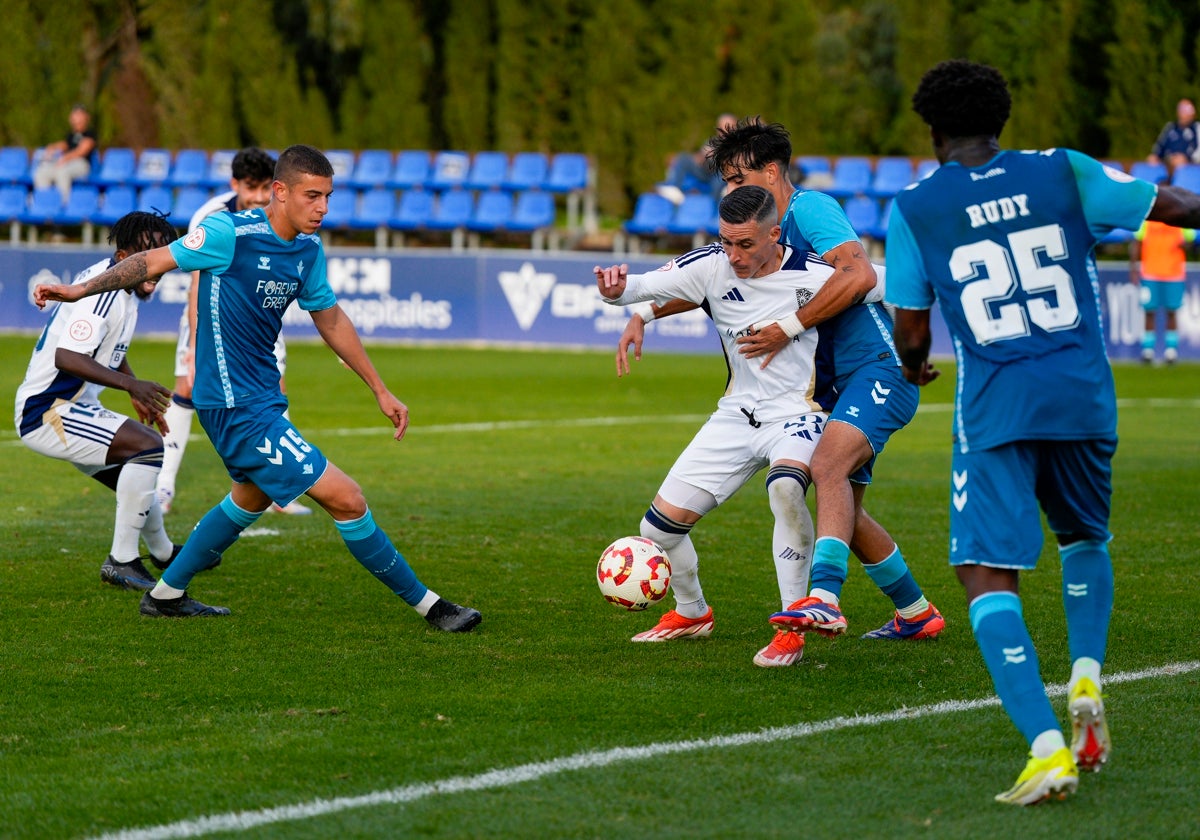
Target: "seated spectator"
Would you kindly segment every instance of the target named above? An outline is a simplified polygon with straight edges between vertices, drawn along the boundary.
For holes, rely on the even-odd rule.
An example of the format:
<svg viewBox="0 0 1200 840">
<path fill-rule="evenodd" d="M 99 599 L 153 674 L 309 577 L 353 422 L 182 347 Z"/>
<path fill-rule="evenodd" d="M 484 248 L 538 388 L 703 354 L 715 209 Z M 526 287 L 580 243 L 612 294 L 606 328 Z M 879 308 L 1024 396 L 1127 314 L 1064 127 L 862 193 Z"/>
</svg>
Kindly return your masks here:
<svg viewBox="0 0 1200 840">
<path fill-rule="evenodd" d="M 720 174 L 711 172 L 706 161 L 707 142 L 694 152 L 681 152 L 673 158 L 664 180 L 656 185 L 656 191 L 676 205 L 682 203 L 685 195 L 690 192 L 705 192 L 711 194 L 715 200 L 719 200 L 724 189 L 724 181 Z M 736 127 L 737 117 L 730 113 L 723 113 L 718 118 L 716 126 L 718 133 Z"/>
<path fill-rule="evenodd" d="M 1194 162 L 1200 163 L 1200 135 L 1195 120 L 1195 105 L 1189 99 L 1181 99 L 1177 106 L 1177 119 L 1166 124 L 1161 131 L 1147 160 L 1151 163 L 1164 163 L 1171 174 L 1179 166 Z"/>
<path fill-rule="evenodd" d="M 39 189 L 51 186 L 57 186 L 65 204 L 74 181 L 87 178 L 90 174 L 92 156 L 97 148 L 96 134 L 90 125 L 91 119 L 89 111 L 82 105 L 76 104 L 71 110 L 69 116 L 69 130 L 63 140 L 51 143 L 44 147 L 42 156 L 33 176 L 34 187 Z"/>
</svg>

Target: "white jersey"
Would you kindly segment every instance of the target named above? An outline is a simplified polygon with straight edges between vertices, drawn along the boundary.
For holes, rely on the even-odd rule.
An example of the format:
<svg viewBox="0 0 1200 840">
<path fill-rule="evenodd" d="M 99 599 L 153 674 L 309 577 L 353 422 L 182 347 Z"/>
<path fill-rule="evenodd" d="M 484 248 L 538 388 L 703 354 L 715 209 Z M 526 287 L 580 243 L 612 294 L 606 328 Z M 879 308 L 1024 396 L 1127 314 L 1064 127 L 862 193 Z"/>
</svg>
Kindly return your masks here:
<svg viewBox="0 0 1200 840">
<path fill-rule="evenodd" d="M 117 371 L 125 359 L 137 322 L 139 298 L 129 290 L 115 290 L 70 303 L 60 303 L 54 310 L 35 347 L 23 381 L 17 390 L 15 404 L 15 426 L 22 436 L 40 426 L 45 415 L 63 402 L 99 404 L 98 397 L 104 386 L 89 382 L 58 369 L 55 363 L 56 350 L 62 349 L 90 356 L 99 363 Z M 87 281 L 114 265 L 110 258 L 91 266 L 75 277 L 74 284 Z"/>
<path fill-rule="evenodd" d="M 620 306 L 650 300 L 660 305 L 677 298 L 706 306 L 722 340 L 730 370 L 730 381 L 717 409 L 745 415 L 748 419 L 768 422 L 786 419 L 822 410 L 817 402 L 814 358 L 817 342 L 816 330 L 802 332 L 763 369 L 760 359 L 747 358 L 737 350 L 736 339 L 753 324 L 785 317 L 810 300 L 832 273 L 832 267 L 812 254 L 785 246 L 781 268 L 773 274 L 752 278 L 738 278 L 719 244 L 713 244 L 678 257 L 654 272 L 629 276 L 623 296 L 606 302 Z"/>
<path fill-rule="evenodd" d="M 206 217 L 218 212 L 225 211 L 234 212 L 236 208 L 236 192 L 231 190 L 224 193 L 219 194 L 211 198 L 197 209 L 189 221 L 188 232 L 193 232 Z"/>
</svg>

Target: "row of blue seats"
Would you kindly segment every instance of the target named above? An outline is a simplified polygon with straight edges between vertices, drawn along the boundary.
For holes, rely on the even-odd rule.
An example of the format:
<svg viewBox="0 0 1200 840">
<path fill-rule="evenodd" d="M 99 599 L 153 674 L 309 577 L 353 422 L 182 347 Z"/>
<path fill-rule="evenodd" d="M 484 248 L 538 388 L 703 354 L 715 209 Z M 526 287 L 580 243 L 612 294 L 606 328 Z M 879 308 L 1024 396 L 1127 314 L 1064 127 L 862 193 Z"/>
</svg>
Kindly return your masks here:
<svg viewBox="0 0 1200 840">
<path fill-rule="evenodd" d="M 511 231 L 526 234 L 555 225 L 557 211 L 554 193 L 536 189 L 512 193 L 501 189 L 481 192 L 459 189 L 439 193 L 423 189 L 410 189 L 399 194 L 386 186 L 366 190 L 340 189 L 334 190 L 323 226 L 329 230 L 368 230 L 382 228 L 404 231 L 464 229 L 479 232 Z M 54 186 L 30 192 L 23 184 L 0 185 L 0 223 L 18 223 L 37 226 L 79 226 L 87 224 L 110 226 L 127 213 L 135 210 L 163 212 L 174 226 L 185 229 L 194 213 L 213 195 L 204 187 L 184 187 L 176 191 L 163 185 L 139 188 L 120 184 L 101 191 L 95 184 L 76 184 L 65 204 Z"/>
<path fill-rule="evenodd" d="M 716 202 L 709 194 L 688 192 L 680 204 L 676 205 L 657 193 L 647 192 L 638 197 L 632 218 L 622 225 L 626 233 L 637 236 L 693 236 L 697 233 L 716 235 L 718 227 Z M 822 191 L 838 197 L 852 226 L 860 236 L 880 240 L 886 239 L 892 200 L 897 192 L 937 168 L 935 160 L 931 165 L 910 167 L 911 178 L 891 180 L 888 187 L 862 187 L 849 191 L 846 181 L 839 190 L 821 186 Z M 1170 183 L 1200 193 L 1200 163 L 1178 167 L 1170 178 Z M 1166 166 L 1140 161 L 1130 165 L 1128 174 L 1156 183 L 1166 181 L 1168 177 Z M 1133 236 L 1131 231 L 1115 230 L 1104 241 L 1108 243 L 1126 242 Z M 884 162 L 892 159 L 882 158 L 876 170 L 876 177 L 886 169 Z M 1109 166 L 1125 171 L 1120 162 L 1106 161 Z M 895 167 L 894 171 L 903 173 L 903 167 Z M 829 174 L 836 172 L 836 164 Z"/>
<path fill-rule="evenodd" d="M 397 189 L 426 188 L 440 191 L 456 188 L 521 190 L 539 189 L 560 194 L 590 189 L 594 177 L 586 154 L 565 152 L 552 155 L 535 152 L 506 153 L 497 151 L 467 152 L 369 149 L 364 151 L 334 150 L 326 152 L 335 170 L 335 184 L 362 190 L 378 187 Z M 182 149 L 175 153 L 158 147 L 140 150 L 113 146 L 100 153 L 86 182 L 103 187 L 119 185 L 146 186 L 226 188 L 230 179 L 230 166 L 236 150 Z M 0 183 L 31 183 L 42 150 L 31 151 L 19 146 L 0 147 Z"/>
</svg>

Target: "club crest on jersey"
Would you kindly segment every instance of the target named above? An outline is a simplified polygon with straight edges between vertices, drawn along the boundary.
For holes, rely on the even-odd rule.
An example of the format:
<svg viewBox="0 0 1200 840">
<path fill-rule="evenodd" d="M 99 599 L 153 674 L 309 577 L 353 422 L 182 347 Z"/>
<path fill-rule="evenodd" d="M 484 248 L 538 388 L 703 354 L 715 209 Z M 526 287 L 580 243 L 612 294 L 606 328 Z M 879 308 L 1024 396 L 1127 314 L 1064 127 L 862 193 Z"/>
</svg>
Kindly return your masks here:
<svg viewBox="0 0 1200 840">
<path fill-rule="evenodd" d="M 68 332 L 71 338 L 75 341 L 82 342 L 90 339 L 92 335 L 93 331 L 92 325 L 86 320 L 76 320 L 69 325 Z"/>
<path fill-rule="evenodd" d="M 801 308 L 809 302 L 813 298 L 815 293 L 811 289 L 803 288 L 799 288 L 795 290 L 795 294 L 797 303 L 797 308 Z"/>
<path fill-rule="evenodd" d="M 198 250 L 203 246 L 205 239 L 205 231 L 203 227 L 198 227 L 186 236 L 183 241 L 184 246 L 192 250 Z"/>
</svg>

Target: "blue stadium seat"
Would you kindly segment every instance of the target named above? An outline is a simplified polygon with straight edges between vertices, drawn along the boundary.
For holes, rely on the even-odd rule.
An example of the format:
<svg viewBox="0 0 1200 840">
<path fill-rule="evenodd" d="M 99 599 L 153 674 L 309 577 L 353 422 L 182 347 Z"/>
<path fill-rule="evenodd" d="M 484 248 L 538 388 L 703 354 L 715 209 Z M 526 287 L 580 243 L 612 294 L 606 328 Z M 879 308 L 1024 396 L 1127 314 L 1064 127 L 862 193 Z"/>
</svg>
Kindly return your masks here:
<svg viewBox="0 0 1200 840">
<path fill-rule="evenodd" d="M 28 152 L 24 147 L 14 146 L 0 147 L 0 183 L 7 184 L 28 183 L 30 178 L 30 157 Z"/>
<path fill-rule="evenodd" d="M 549 160 L 545 154 L 538 152 L 521 152 L 513 155 L 509 170 L 501 186 L 505 189 L 515 192 L 542 188 L 546 181 L 549 170 Z"/>
<path fill-rule="evenodd" d="M 877 200 L 865 195 L 859 194 L 847 198 L 844 204 L 845 213 L 852 227 L 860 237 L 881 238 L 879 234 L 880 208 Z"/>
<path fill-rule="evenodd" d="M 101 201 L 101 196 L 99 187 L 93 184 L 78 182 L 73 185 L 66 203 L 62 205 L 55 218 L 55 223 L 67 226 L 78 226 L 94 221 L 99 214 Z"/>
<path fill-rule="evenodd" d="M 439 191 L 443 191 L 464 185 L 470 170 L 470 159 L 468 153 L 457 151 L 440 151 L 434 157 L 432 168 L 427 184 L 429 188 Z"/>
<path fill-rule="evenodd" d="M 802 155 L 794 158 L 794 165 L 802 169 L 806 177 L 817 175 L 831 175 L 832 169 L 830 161 L 828 157 L 815 155 Z"/>
<path fill-rule="evenodd" d="M 874 174 L 871 182 L 869 194 L 877 198 L 890 198 L 914 181 L 914 168 L 911 160 L 906 157 L 882 157 L 876 163 Z"/>
<path fill-rule="evenodd" d="M 103 152 L 99 168 L 89 180 L 102 186 L 125 184 L 131 184 L 137 164 L 136 154 L 133 149 L 124 147 L 110 147 Z"/>
<path fill-rule="evenodd" d="M 514 202 L 511 194 L 505 191 L 497 190 L 490 190 L 480 194 L 477 204 L 467 224 L 467 229 L 474 232 L 484 233 L 504 231 L 508 228 L 511 222 L 514 210 Z"/>
<path fill-rule="evenodd" d="M 344 187 L 334 189 L 329 198 L 328 205 L 328 211 L 322 221 L 322 229 L 348 229 L 356 214 L 358 195 L 357 191 Z"/>
<path fill-rule="evenodd" d="M 870 188 L 872 176 L 872 169 L 870 160 L 865 157 L 848 156 L 840 157 L 834 162 L 832 172 L 832 184 L 824 191 L 837 198 L 842 199 L 859 194 L 865 194 Z"/>
<path fill-rule="evenodd" d="M 368 149 L 360 152 L 354 170 L 347 183 L 355 189 L 366 190 L 386 186 L 392 174 L 393 162 L 393 155 L 390 150 L 382 149 Z"/>
<path fill-rule="evenodd" d="M 629 234 L 650 236 L 666 234 L 675 212 L 675 205 L 655 191 L 639 194 L 634 210 L 633 216 L 623 224 L 623 229 Z"/>
<path fill-rule="evenodd" d="M 921 180 L 937 169 L 940 165 L 936 159 L 921 159 L 915 167 L 914 180 Z"/>
<path fill-rule="evenodd" d="M 174 200 L 173 192 L 170 188 L 160 185 L 152 185 L 141 188 L 138 192 L 136 210 L 144 212 L 153 212 L 160 213 L 169 217 L 172 211 Z"/>
<path fill-rule="evenodd" d="M 238 150 L 230 149 L 221 149 L 213 152 L 209 158 L 208 169 L 202 185 L 214 190 L 228 191 L 232 175 L 231 170 L 232 161 Z"/>
<path fill-rule="evenodd" d="M 556 154 L 551 161 L 549 171 L 544 188 L 552 192 L 562 193 L 583 190 L 589 185 L 589 165 L 586 155 L 579 153 L 569 153 L 565 152 Z"/>
<path fill-rule="evenodd" d="M 0 185 L 0 223 L 7 223 L 19 221 L 21 215 L 26 209 L 28 198 L 28 189 L 23 185 L 13 184 Z"/>
<path fill-rule="evenodd" d="M 180 188 L 177 192 L 169 220 L 172 225 L 178 228 L 186 229 L 195 213 L 211 198 L 211 193 L 207 188 L 193 185 Z"/>
<path fill-rule="evenodd" d="M 699 193 L 686 194 L 667 226 L 667 231 L 673 235 L 690 236 L 707 232 L 707 227 L 716 212 L 716 202 L 711 195 Z"/>
<path fill-rule="evenodd" d="M 507 153 L 498 151 L 482 151 L 475 154 L 465 184 L 467 188 L 480 191 L 500 188 L 505 180 L 509 169 L 509 159 Z"/>
<path fill-rule="evenodd" d="M 56 187 L 52 186 L 33 190 L 28 205 L 19 218 L 21 222 L 33 225 L 51 225 L 62 209 L 63 203 L 61 195 Z"/>
<path fill-rule="evenodd" d="M 94 221 L 98 224 L 110 226 L 116 223 L 120 218 L 136 209 L 137 197 L 137 189 L 131 185 L 123 184 L 111 186 L 104 190 L 103 197 L 99 212 Z"/>
<path fill-rule="evenodd" d="M 137 186 L 144 186 L 164 184 L 168 181 L 172 164 L 170 151 L 164 148 L 146 148 L 137 157 L 137 165 L 131 181 Z"/>
<path fill-rule="evenodd" d="M 357 211 L 350 221 L 349 226 L 354 229 L 367 230 L 387 227 L 396 211 L 396 195 L 394 190 L 380 186 L 362 192 L 360 196 Z"/>
<path fill-rule="evenodd" d="M 1134 177 L 1149 181 L 1152 183 L 1160 183 L 1168 177 L 1167 169 L 1165 165 L 1161 163 L 1151 163 L 1147 161 L 1136 161 L 1130 165 L 1129 174 Z"/>
<path fill-rule="evenodd" d="M 532 232 L 554 226 L 556 219 L 556 208 L 554 195 L 540 190 L 527 190 L 517 194 L 513 215 L 510 225 L 511 230 L 519 232 Z"/>
<path fill-rule="evenodd" d="M 334 179 L 335 186 L 343 188 L 349 186 L 355 169 L 356 157 L 354 151 L 342 149 L 324 151 L 334 170 Z"/>
<path fill-rule="evenodd" d="M 894 198 L 890 198 L 885 201 L 882 209 L 879 215 L 879 219 L 876 230 L 876 238 L 882 240 L 886 239 L 890 221 L 890 217 L 894 203 Z"/>
<path fill-rule="evenodd" d="M 433 215 L 435 207 L 435 198 L 432 192 L 419 188 L 405 191 L 401 196 L 397 204 L 396 212 L 389 221 L 389 227 L 402 231 L 415 231 L 425 229 Z"/>
<path fill-rule="evenodd" d="M 169 185 L 177 188 L 188 187 L 198 187 L 204 185 L 208 170 L 208 155 L 206 151 L 201 149 L 181 149 L 176 155 L 175 161 L 168 180 Z"/>
<path fill-rule="evenodd" d="M 472 216 L 474 208 L 474 194 L 466 190 L 456 189 L 443 192 L 437 201 L 433 215 L 427 225 L 432 230 L 452 230 L 460 228 L 465 228 Z"/>
<path fill-rule="evenodd" d="M 1195 192 L 1200 193 L 1200 164 L 1188 164 L 1176 168 L 1172 177 L 1172 184 L 1189 190 Z"/>
<path fill-rule="evenodd" d="M 394 168 L 386 185 L 395 189 L 407 190 L 428 186 L 430 171 L 430 157 L 428 151 L 416 150 L 402 150 L 397 154 Z"/>
</svg>

